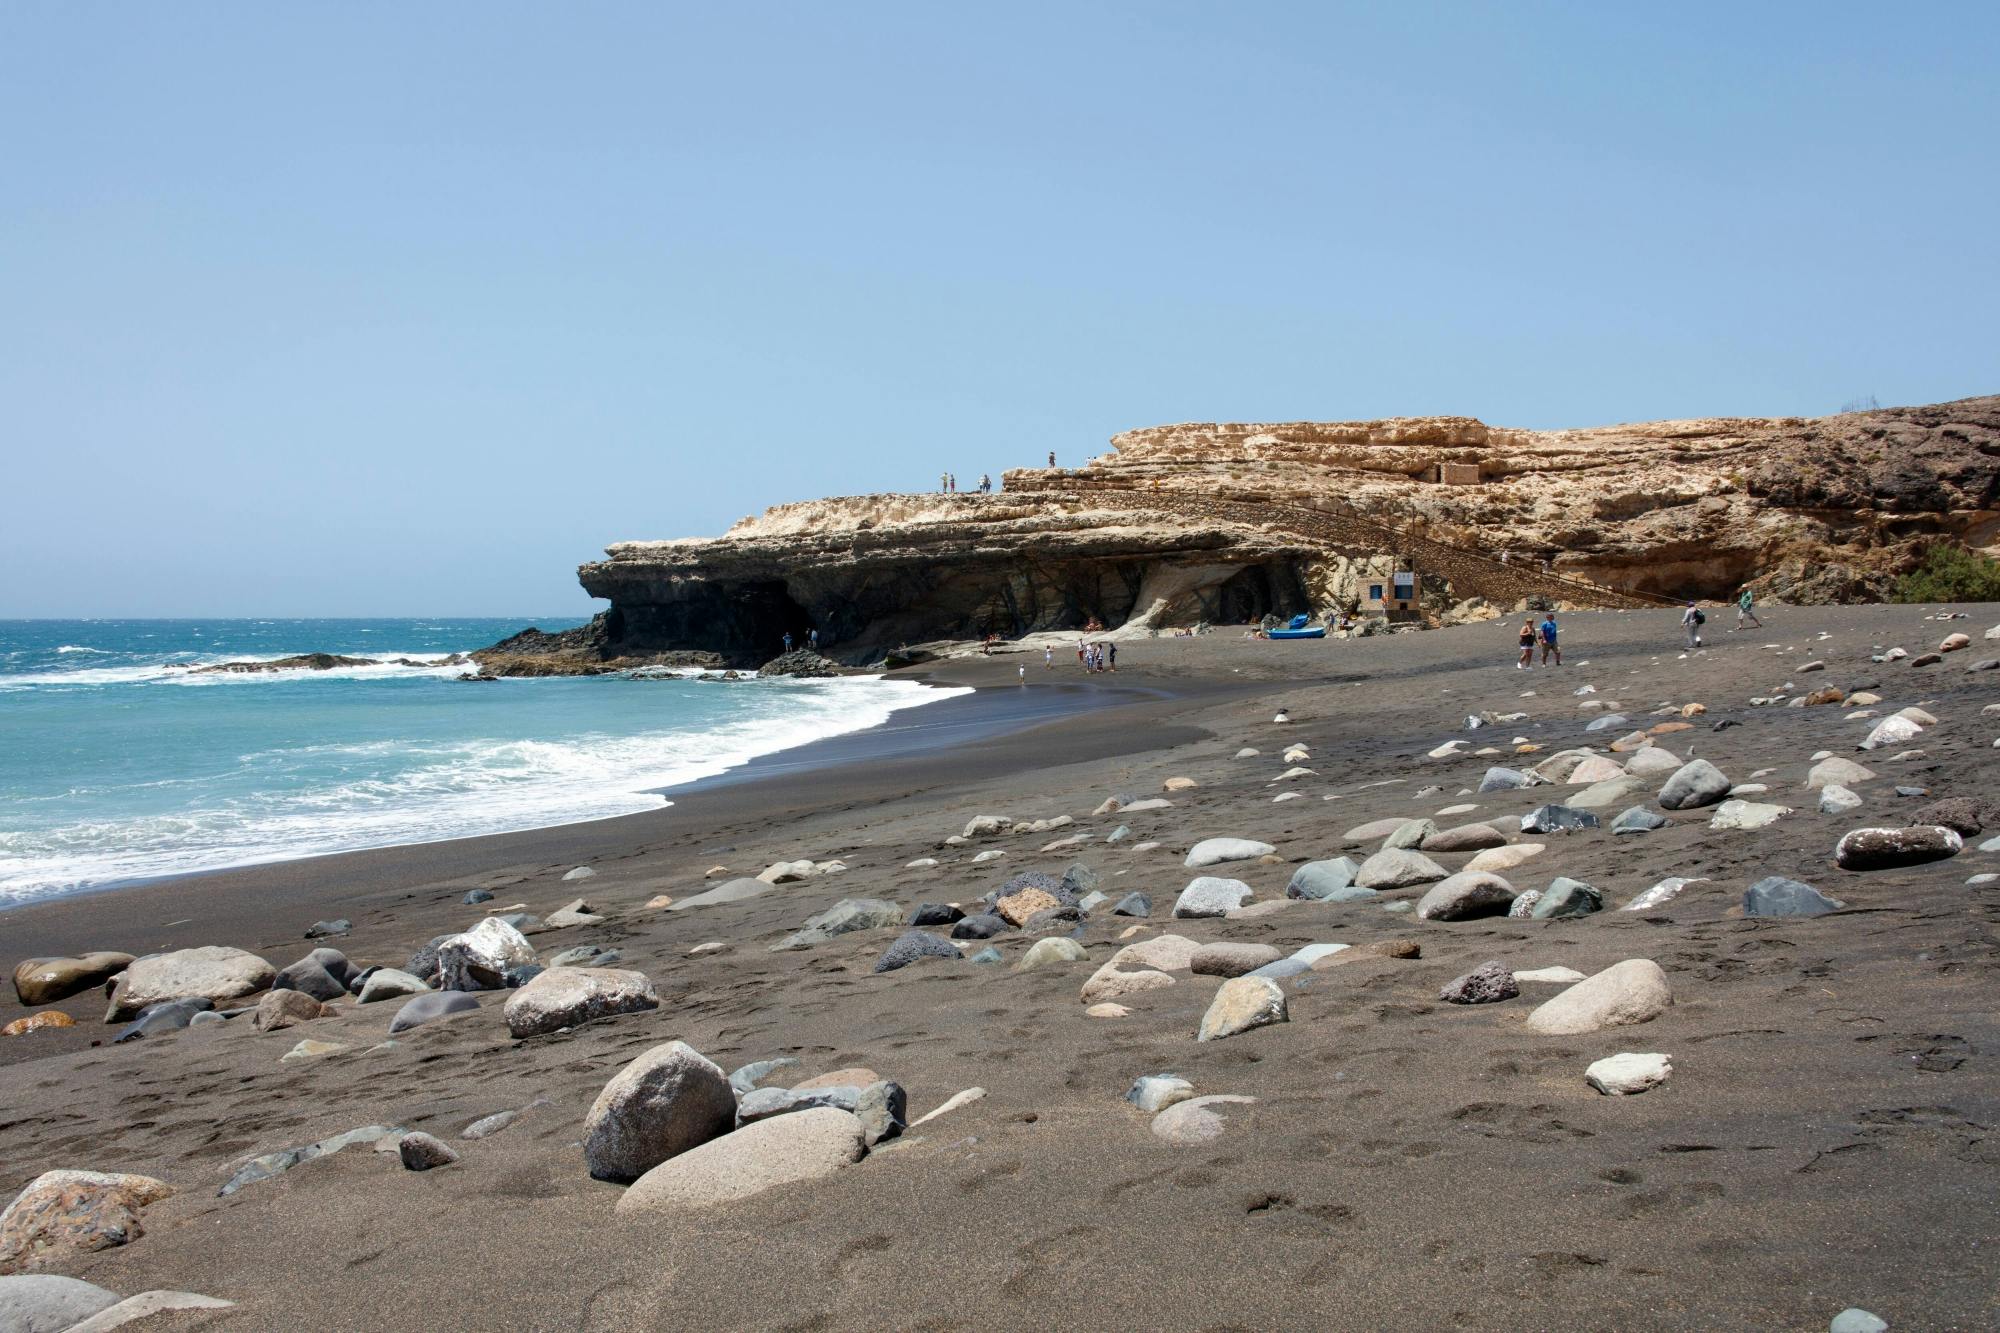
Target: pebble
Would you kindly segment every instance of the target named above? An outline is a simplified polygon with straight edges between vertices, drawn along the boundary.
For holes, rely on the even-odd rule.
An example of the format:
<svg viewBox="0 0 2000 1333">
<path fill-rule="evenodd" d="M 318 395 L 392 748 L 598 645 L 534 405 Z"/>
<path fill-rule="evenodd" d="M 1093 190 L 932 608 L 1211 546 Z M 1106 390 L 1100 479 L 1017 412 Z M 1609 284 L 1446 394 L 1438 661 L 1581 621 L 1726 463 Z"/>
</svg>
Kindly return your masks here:
<svg viewBox="0 0 2000 1333">
<path fill-rule="evenodd" d="M 586 866 L 574 868 L 562 876 L 563 882 L 574 882 L 594 878 L 597 872 L 592 868 Z"/>
<path fill-rule="evenodd" d="M 1344 856 L 1334 859 L 1308 862 L 1296 868 L 1284 892 L 1288 898 L 1327 901 L 1337 901 L 1356 896 L 1366 897 L 1373 896 L 1372 891 L 1358 888 L 1353 882 L 1361 867 L 1351 858 Z"/>
<path fill-rule="evenodd" d="M 1838 815 L 1861 807 L 1864 803 L 1859 796 L 1847 788 L 1838 784 L 1828 784 L 1820 789 L 1821 793 L 1818 809 L 1821 814 Z"/>
<path fill-rule="evenodd" d="M 283 1063 L 298 1062 L 320 1058 L 350 1049 L 347 1044 L 313 1039 L 305 1039 L 298 1042 L 293 1048 L 280 1058 Z"/>
<path fill-rule="evenodd" d="M 1145 892 L 1135 891 L 1128 894 L 1117 903 L 1112 910 L 1113 915 L 1145 918 L 1150 916 L 1151 904 L 1149 896 Z"/>
<path fill-rule="evenodd" d="M 943 937 L 922 930 L 909 930 L 897 938 L 878 959 L 871 970 L 878 974 L 897 970 L 926 958 L 948 958 L 955 962 L 962 958 L 959 950 Z"/>
<path fill-rule="evenodd" d="M 1669 1055 L 1654 1053 L 1620 1053 L 1594 1062 L 1586 1068 L 1585 1077 L 1588 1084 L 1602 1094 L 1616 1096 L 1638 1095 L 1664 1083 L 1673 1073 Z"/>
<path fill-rule="evenodd" d="M 225 1197 L 249 1185 L 269 1179 L 307 1161 L 342 1151 L 347 1147 L 362 1143 L 377 1144 L 385 1140 L 401 1139 L 409 1130 L 380 1124 L 371 1124 L 301 1146 L 260 1155 L 242 1162 L 219 1190 L 218 1197 Z"/>
<path fill-rule="evenodd" d="M 1515 843 L 1504 847 L 1494 848 L 1478 853 L 1464 867 L 1464 871 L 1502 872 L 1513 869 L 1542 853 L 1547 844 L 1537 843 Z"/>
<path fill-rule="evenodd" d="M 915 1128 L 940 1117 L 954 1110 L 982 1099 L 987 1093 L 983 1087 L 974 1086 L 960 1091 L 935 1108 L 911 1123 L 910 1127 Z"/>
<path fill-rule="evenodd" d="M 1127 1006 L 1110 1002 L 1102 1002 L 1088 1006 L 1085 1011 L 1087 1017 L 1103 1019 L 1113 1019 L 1127 1017 L 1131 1011 Z"/>
<path fill-rule="evenodd" d="M 1838 1314 L 1830 1321 L 1828 1333 L 1886 1333 L 1890 1326 L 1887 1322 L 1872 1312 L 1856 1307 L 1849 1307 Z"/>
<path fill-rule="evenodd" d="M 1611 828 L 1614 835 L 1642 833 L 1667 827 L 1671 821 L 1644 806 L 1633 806 L 1622 812 L 1612 821 Z"/>
</svg>

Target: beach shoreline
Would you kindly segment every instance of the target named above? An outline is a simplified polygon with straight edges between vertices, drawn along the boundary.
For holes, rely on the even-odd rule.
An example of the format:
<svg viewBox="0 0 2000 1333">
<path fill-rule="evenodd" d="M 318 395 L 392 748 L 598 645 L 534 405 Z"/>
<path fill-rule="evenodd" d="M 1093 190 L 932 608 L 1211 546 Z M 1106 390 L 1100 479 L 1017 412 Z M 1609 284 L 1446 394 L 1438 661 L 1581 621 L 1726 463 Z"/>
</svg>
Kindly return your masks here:
<svg viewBox="0 0 2000 1333">
<path fill-rule="evenodd" d="M 1565 615 L 1565 667 L 1516 672 L 1510 621 L 1341 642 L 1275 643 L 1228 634 L 1122 643 L 1118 677 L 1042 671 L 1039 651 L 927 665 L 923 678 L 995 692 L 1103 694 L 1105 705 L 900 754 L 872 743 L 677 791 L 668 810 L 546 830 L 314 858 L 21 907 L 0 915 L 11 955 L 231 945 L 285 966 L 324 942 L 358 963 L 398 967 L 427 940 L 515 906 L 542 917 L 581 897 L 603 921 L 529 935 L 544 958 L 580 943 L 613 949 L 657 989 L 660 1007 L 515 1039 L 492 992 L 473 1013 L 390 1036 L 395 1003 L 357 1006 L 278 1032 L 236 1018 L 113 1047 L 96 991 L 60 1003 L 77 1024 L 0 1041 L 0 1191 L 53 1166 L 146 1172 L 174 1185 L 133 1243 L 64 1259 L 58 1269 L 117 1290 L 195 1289 L 239 1302 L 221 1327 L 429 1309 L 432 1326 L 538 1328 L 750 1326 L 1042 1328 L 1055 1308 L 1094 1326 L 1555 1327 L 1587 1307 L 1605 1327 L 1809 1327 L 1857 1304 L 1910 1327 L 1977 1327 L 1994 1313 L 1982 1256 L 2000 1171 L 1981 1127 L 2000 1115 L 1992 889 L 1965 883 L 1996 861 L 1970 838 L 1954 859 L 1857 875 L 1832 866 L 1832 844 L 1849 827 L 1899 823 L 1929 800 L 1988 788 L 1996 673 L 1965 672 L 1967 652 L 1930 667 L 1868 661 L 1884 643 L 1923 652 L 1954 628 L 1922 607 L 1771 608 L 1765 628 L 1683 655 L 1671 611 Z M 712 1209 L 626 1220 L 618 1186 L 589 1178 L 577 1142 L 592 1099 L 636 1055 L 678 1038 L 727 1069 L 778 1057 L 801 1062 L 785 1082 L 862 1066 L 904 1086 L 912 1120 L 975 1087 L 982 1095 L 834 1174 Z M 1604 911 L 1568 920 L 1418 920 L 1422 884 L 1344 903 L 1286 897 L 1301 863 L 1375 851 L 1363 826 L 1487 819 L 1546 849 L 1509 877 L 1521 889 L 1572 877 L 1601 891 Z M 1579 786 L 1476 792 L 1487 769 L 1610 741 L 1644 728 L 1786 812 L 1755 832 L 1711 829 L 1712 808 L 1673 812 L 1656 832 L 1523 836 L 1519 817 Z M 1109 895 L 1077 932 L 1083 959 L 1021 971 L 1035 934 L 996 935 L 998 966 L 942 958 L 876 973 L 896 926 L 773 951 L 808 918 L 844 898 L 967 906 L 1021 872 L 1074 867 Z M 1194 1039 L 1221 979 L 1178 967 L 1105 1019 L 1087 1013 L 1082 984 L 1128 943 L 1168 937 L 1275 950 L 1342 943 L 1341 965 L 1286 979 L 1287 1021 L 1211 1043 Z M 1647 1024 L 1561 1037 L 1531 1031 L 1525 1016 L 1560 987 L 1526 981 L 1499 1005 L 1441 1004 L 1439 988 L 1488 961 L 1590 975 L 1634 957 L 1658 961 L 1674 1002 Z M 218 1198 L 215 1190 L 241 1160 L 374 1124 L 426 1130 L 463 1159 L 421 1176 L 359 1148 Z M 1917 705 L 1939 718 L 1903 758 L 1856 751 L 1862 709 L 1750 704 L 1824 681 L 1850 691 L 1873 679 L 1887 713 Z M 1122 1097 L 1137 1077 L 1171 1071 L 1230 1103 L 1215 1139 L 1172 1143 Z M 1809 882 L 1846 905 L 1822 918 L 1746 918 L 1745 886 L 1774 873 Z M 1604 1097 L 1584 1083 L 1584 1067 L 1618 1051 L 1669 1054 L 1672 1081 L 1641 1097 Z M 797 858 L 845 865 L 738 901 L 680 911 L 651 908 Z M 1852 815 L 1821 814 L 1804 775 L 1820 749 L 1876 769 Z M 1174 899 L 1196 874 L 1242 880 L 1257 910 L 1235 917 L 1172 919 Z M 1190 869 L 1191 846 L 1214 836 L 1262 840 L 1271 856 Z M 1065 825 L 962 838 L 984 814 Z M 1696 878 L 1645 912 L 1621 909 L 1666 875 Z M 461 1139 L 472 1121 L 511 1109 L 520 1121 L 492 1138 Z M 1149 918 L 1106 914 L 1135 889 L 1151 897 Z M 308 942 L 306 927 L 337 915 L 350 933 Z M 336 1048 L 315 1060 L 283 1060 L 304 1037 Z M 1093 815 L 1108 796 L 1169 804 Z M 1652 803 L 1642 782 L 1597 812 Z"/>
</svg>

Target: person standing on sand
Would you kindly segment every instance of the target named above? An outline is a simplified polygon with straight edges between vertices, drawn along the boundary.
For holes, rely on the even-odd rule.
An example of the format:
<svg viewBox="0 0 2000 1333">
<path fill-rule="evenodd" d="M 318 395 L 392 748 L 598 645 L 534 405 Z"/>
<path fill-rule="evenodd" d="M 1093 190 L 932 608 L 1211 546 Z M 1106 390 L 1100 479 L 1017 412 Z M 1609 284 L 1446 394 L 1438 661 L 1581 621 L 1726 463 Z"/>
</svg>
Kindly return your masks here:
<svg viewBox="0 0 2000 1333">
<path fill-rule="evenodd" d="M 809 630 L 808 639 L 808 646 L 812 651 L 817 652 L 819 648 L 819 636 L 816 627 Z"/>
<path fill-rule="evenodd" d="M 1741 589 L 1737 604 L 1737 621 L 1734 629 L 1743 629 L 1746 618 L 1756 628 L 1763 628 L 1761 620 L 1757 616 L 1753 608 L 1753 590 L 1747 585 Z"/>
<path fill-rule="evenodd" d="M 1519 657 L 1516 664 L 1517 669 L 1532 669 L 1537 630 L 1532 615 L 1524 618 L 1520 628 L 1518 640 L 1519 648 Z"/>
<path fill-rule="evenodd" d="M 1558 637 L 1559 631 L 1554 612 L 1545 612 L 1545 617 L 1539 628 L 1542 652 L 1541 660 L 1543 665 L 1548 665 L 1551 655 L 1554 657 L 1554 664 L 1559 668 L 1562 664 Z"/>
<path fill-rule="evenodd" d="M 1694 600 L 1689 600 L 1680 623 L 1684 629 L 1687 649 L 1692 650 L 1701 647 L 1700 627 L 1705 621 L 1705 614 L 1699 609 Z"/>
<path fill-rule="evenodd" d="M 1025 686 L 1026 678 L 1025 665 L 1021 665 L 1017 669 L 1018 678 L 1020 685 Z"/>
<path fill-rule="evenodd" d="M 1117 669 L 1116 665 L 1117 649 L 1115 641 L 1111 641 L 1107 647 L 1109 670 L 1114 673 Z"/>
<path fill-rule="evenodd" d="M 1045 645 L 1044 653 L 1045 661 L 1045 670 L 1053 670 L 1053 650 L 1051 645 Z"/>
</svg>

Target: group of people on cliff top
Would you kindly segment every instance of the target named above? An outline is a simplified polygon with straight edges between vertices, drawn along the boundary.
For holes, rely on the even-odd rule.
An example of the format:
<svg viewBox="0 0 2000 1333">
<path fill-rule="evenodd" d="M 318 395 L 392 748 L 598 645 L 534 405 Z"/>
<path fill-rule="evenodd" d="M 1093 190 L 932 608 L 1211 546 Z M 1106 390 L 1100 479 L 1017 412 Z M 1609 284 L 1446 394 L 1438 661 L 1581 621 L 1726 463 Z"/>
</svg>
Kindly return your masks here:
<svg viewBox="0 0 2000 1333">
<path fill-rule="evenodd" d="M 941 474 L 940 483 L 940 493 L 951 494 L 959 493 L 955 474 L 947 473 Z M 975 488 L 978 493 L 990 493 L 993 485 L 989 475 L 981 474 Z"/>
</svg>

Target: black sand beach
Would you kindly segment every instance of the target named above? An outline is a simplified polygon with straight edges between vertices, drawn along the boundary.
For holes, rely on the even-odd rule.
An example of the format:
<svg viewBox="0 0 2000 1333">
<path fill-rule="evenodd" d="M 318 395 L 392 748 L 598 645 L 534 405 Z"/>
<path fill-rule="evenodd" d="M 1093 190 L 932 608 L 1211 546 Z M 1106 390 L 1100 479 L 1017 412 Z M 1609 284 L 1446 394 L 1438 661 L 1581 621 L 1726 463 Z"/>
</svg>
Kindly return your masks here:
<svg viewBox="0 0 2000 1333">
<path fill-rule="evenodd" d="M 954 662 L 930 674 L 1031 700 L 1065 695 L 1038 719 L 952 701 L 900 716 L 925 735 L 847 737 L 676 794 L 666 810 L 540 831 L 307 860 L 33 904 L 0 915 L 8 959 L 91 950 L 251 949 L 281 967 L 314 920 L 344 915 L 353 933 L 330 942 L 358 962 L 400 967 L 419 946 L 494 909 L 547 913 L 580 895 L 607 919 L 530 936 L 542 954 L 599 943 L 657 989 L 660 1007 L 515 1040 L 501 1019 L 502 994 L 382 1044 L 397 1004 L 340 1004 L 337 1016 L 256 1032 L 245 1016 L 118 1046 L 92 991 L 57 1004 L 76 1026 L 0 1040 L 0 1189 L 57 1166 L 156 1175 L 176 1192 L 144 1209 L 144 1234 L 60 1270 L 125 1293 L 159 1286 L 207 1293 L 238 1304 L 157 1327 L 416 1321 L 430 1328 L 1818 1328 L 1849 1305 L 1879 1312 L 1897 1328 L 1991 1328 L 1996 1230 L 1999 861 L 1981 832 L 1949 861 L 1858 873 L 1835 867 L 1835 841 L 1851 828 L 1902 825 L 1937 799 L 1991 794 L 2000 672 L 1968 672 L 1993 608 L 1939 622 L 1930 607 L 1771 608 L 1768 628 L 1740 635 L 1712 621 L 1704 652 L 1683 656 L 1671 611 L 1565 615 L 1563 669 L 1515 671 L 1509 621 L 1347 642 L 1254 642 L 1229 634 L 1122 644 L 1117 677 L 1042 672 L 1039 654 Z M 608 1079 L 641 1052 L 674 1038 L 728 1069 L 778 1056 L 801 1062 L 774 1083 L 863 1066 L 907 1088 L 913 1121 L 969 1087 L 984 1094 L 824 1177 L 715 1207 L 639 1217 L 615 1212 L 623 1186 L 592 1179 L 579 1146 L 586 1111 Z M 1511 841 L 1547 849 L 1504 874 L 1518 890 L 1585 880 L 1606 910 L 1565 920 L 1419 920 L 1424 883 L 1345 903 L 1285 898 L 1297 865 L 1381 845 L 1348 830 L 1383 819 L 1511 820 Z M 1001 934 L 999 965 L 932 959 L 876 975 L 900 927 L 858 931 L 797 952 L 768 947 L 842 898 L 966 906 L 1021 871 L 1093 870 L 1109 900 L 1080 927 L 1086 959 L 1016 971 L 1034 937 Z M 1698 757 L 1790 809 L 1756 830 L 1710 828 L 1711 808 L 1665 811 L 1666 828 L 1520 834 L 1518 816 L 1583 791 L 1569 784 L 1473 793 L 1494 765 L 1526 767 L 1568 748 L 1686 722 L 1652 739 L 1679 759 Z M 1172 970 L 1173 984 L 1119 996 L 1122 1018 L 1087 1015 L 1079 988 L 1126 943 L 1168 936 L 1271 945 L 1283 953 L 1314 943 L 1350 945 L 1337 963 L 1282 980 L 1289 1020 L 1207 1043 L 1194 1039 L 1222 978 Z M 1649 958 L 1664 969 L 1673 1005 L 1647 1023 L 1552 1037 L 1526 1024 L 1561 985 L 1526 981 L 1494 1005 L 1440 1001 L 1439 988 L 1488 960 L 1585 973 Z M 217 1198 L 243 1159 L 372 1124 L 429 1131 L 463 1159 L 420 1175 L 361 1145 Z M 1218 1137 L 1170 1143 L 1122 1095 L 1138 1076 L 1174 1072 L 1211 1094 L 1255 1099 L 1220 1108 Z M 1748 701 L 1875 681 L 1877 719 L 1919 705 L 1937 718 L 1916 740 L 1862 754 L 1860 709 Z M 672 912 L 644 906 L 797 858 L 845 863 L 744 902 Z M 1749 918 L 1740 909 L 1748 884 L 1770 874 L 1799 878 L 1846 905 L 1817 917 Z M 1276 911 L 1176 921 L 1180 890 L 1199 873 L 1247 882 Z M 1622 1051 L 1670 1054 L 1672 1077 L 1643 1096 L 1605 1096 L 1584 1080 L 1591 1062 Z M 1822 815 L 1805 775 L 1820 750 L 1867 764 L 1860 809 Z M 943 842 L 979 814 L 1070 818 L 1058 829 Z M 1259 839 L 1272 857 L 1186 869 L 1187 850 L 1207 837 Z M 1879 645 L 1921 654 L 1962 630 L 1971 649 L 1918 667 L 1869 661 Z M 1621 910 L 1670 875 L 1697 879 L 1658 907 Z M 1092 816 L 1106 796 L 1161 797 L 1168 808 Z M 524 1113 L 502 1133 L 473 1141 L 464 1126 L 503 1109 Z M 1652 777 L 1596 813 L 1657 805 Z M 1144 922 L 1108 914 L 1133 889 L 1152 899 Z M 280 1061 L 303 1038 L 340 1044 L 315 1060 Z M 1629 724 L 1585 729 L 1614 702 Z"/>
</svg>

